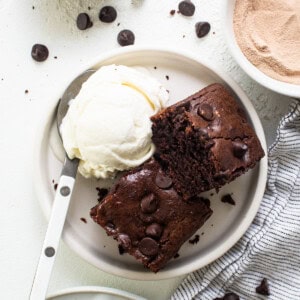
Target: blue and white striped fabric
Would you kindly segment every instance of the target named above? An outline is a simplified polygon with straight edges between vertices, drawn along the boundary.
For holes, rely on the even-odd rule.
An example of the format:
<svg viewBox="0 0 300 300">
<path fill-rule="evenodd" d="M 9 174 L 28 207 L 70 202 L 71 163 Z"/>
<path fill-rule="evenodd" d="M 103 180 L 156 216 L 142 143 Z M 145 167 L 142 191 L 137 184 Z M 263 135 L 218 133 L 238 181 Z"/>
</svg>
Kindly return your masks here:
<svg viewBox="0 0 300 300">
<path fill-rule="evenodd" d="M 172 297 L 173 300 L 190 299 L 212 300 L 217 297 L 221 297 L 228 292 L 234 292 L 239 295 L 241 300 L 256 299 L 265 299 L 300 300 L 300 294 L 300 101 L 296 100 L 292 103 L 290 113 L 281 120 L 277 133 L 277 139 L 269 151 L 269 164 L 267 188 L 259 212 L 249 229 L 237 244 L 221 258 L 209 265 L 189 275 L 177 289 Z M 269 297 L 256 294 L 255 289 L 264 277 L 268 279 L 270 291 Z"/>
</svg>

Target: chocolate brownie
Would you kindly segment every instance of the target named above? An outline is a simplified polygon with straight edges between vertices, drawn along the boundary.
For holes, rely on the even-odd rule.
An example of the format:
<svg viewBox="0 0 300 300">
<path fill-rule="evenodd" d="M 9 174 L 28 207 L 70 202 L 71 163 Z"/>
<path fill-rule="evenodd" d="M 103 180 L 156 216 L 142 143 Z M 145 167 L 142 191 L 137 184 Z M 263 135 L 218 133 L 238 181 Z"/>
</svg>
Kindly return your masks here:
<svg viewBox="0 0 300 300">
<path fill-rule="evenodd" d="M 198 197 L 195 197 L 184 202 L 172 186 L 172 180 L 164 174 L 157 161 L 152 158 L 141 166 L 134 169 L 124 174 L 103 200 L 98 205 L 91 209 L 91 216 L 93 220 L 103 227 L 108 235 L 113 237 L 125 251 L 132 255 L 146 267 L 154 272 L 158 271 L 165 266 L 167 262 L 177 254 L 180 247 L 187 240 L 198 230 L 211 215 L 212 211 L 209 206 L 209 200 Z"/>
<path fill-rule="evenodd" d="M 205 88 L 184 100 L 166 108 L 152 117 L 152 123 L 153 141 L 156 146 L 161 162 L 166 169 L 166 173 L 171 177 L 176 190 L 186 199 L 199 193 L 214 188 L 218 189 L 225 184 L 230 182 L 254 166 L 264 156 L 264 152 L 254 131 L 248 121 L 245 113 L 228 90 L 220 84 L 215 83 Z"/>
</svg>

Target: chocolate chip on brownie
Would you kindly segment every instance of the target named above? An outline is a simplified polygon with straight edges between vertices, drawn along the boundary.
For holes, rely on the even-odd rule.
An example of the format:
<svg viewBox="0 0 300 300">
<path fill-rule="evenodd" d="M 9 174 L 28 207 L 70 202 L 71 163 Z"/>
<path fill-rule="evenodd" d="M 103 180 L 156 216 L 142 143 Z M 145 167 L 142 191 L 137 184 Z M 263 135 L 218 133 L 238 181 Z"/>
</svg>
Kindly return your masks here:
<svg viewBox="0 0 300 300">
<path fill-rule="evenodd" d="M 193 16 L 195 11 L 195 5 L 189 0 L 183 0 L 185 1 L 181 1 L 178 6 L 178 9 L 181 14 L 185 16 Z"/>
<path fill-rule="evenodd" d="M 270 295 L 269 286 L 268 282 L 266 278 L 263 278 L 259 286 L 257 287 L 256 288 L 256 293 L 263 295 L 269 296 Z"/>
<path fill-rule="evenodd" d="M 86 13 L 81 13 L 77 16 L 77 20 L 76 22 L 78 29 L 83 30 L 85 30 L 91 27 L 92 27 L 93 23 L 92 23 L 88 14 Z"/>
<path fill-rule="evenodd" d="M 194 244 L 193 245 L 198 243 L 200 239 L 199 235 L 198 234 L 196 235 L 191 239 L 189 241 L 190 244 Z"/>
<path fill-rule="evenodd" d="M 115 8 L 111 6 L 105 6 L 100 9 L 99 17 L 100 21 L 104 22 L 105 23 L 112 23 L 117 17 L 117 12 Z"/>
<path fill-rule="evenodd" d="M 39 62 L 43 62 L 44 61 L 48 58 L 49 54 L 49 50 L 48 49 L 45 45 L 41 44 L 34 44 L 31 51 L 31 55 L 33 59 Z"/>
<path fill-rule="evenodd" d="M 122 46 L 124 46 L 133 45 L 135 40 L 135 36 L 133 32 L 130 30 L 125 29 L 125 30 L 120 31 L 117 38 L 118 43 Z"/>
<path fill-rule="evenodd" d="M 207 22 L 197 22 L 195 25 L 195 29 L 197 37 L 200 38 L 201 38 L 207 35 L 210 31 L 211 27 L 209 23 Z"/>
</svg>

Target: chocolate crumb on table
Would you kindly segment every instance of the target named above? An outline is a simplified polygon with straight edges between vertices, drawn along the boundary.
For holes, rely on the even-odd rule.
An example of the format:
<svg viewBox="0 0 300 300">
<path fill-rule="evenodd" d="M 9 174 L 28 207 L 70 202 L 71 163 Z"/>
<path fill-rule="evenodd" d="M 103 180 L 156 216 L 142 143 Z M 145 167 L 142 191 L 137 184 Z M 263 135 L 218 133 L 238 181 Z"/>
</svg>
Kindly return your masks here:
<svg viewBox="0 0 300 300">
<path fill-rule="evenodd" d="M 232 198 L 231 194 L 225 194 L 227 195 L 223 195 L 221 199 L 221 202 L 230 204 L 231 205 L 236 205 L 236 203 L 234 199 Z"/>
<path fill-rule="evenodd" d="M 174 16 L 174 15 L 176 11 L 174 9 L 170 11 L 170 15 L 173 16 Z"/>
<path fill-rule="evenodd" d="M 196 235 L 191 239 L 189 241 L 190 244 L 194 244 L 193 245 L 198 243 L 200 239 L 199 235 L 198 234 Z"/>
<path fill-rule="evenodd" d="M 29 92 L 26 88 L 25 93 L 26 94 L 30 93 Z"/>
<path fill-rule="evenodd" d="M 270 294 L 268 280 L 265 278 L 263 278 L 259 286 L 256 287 L 256 293 L 257 293 L 261 295 L 269 296 Z"/>
<path fill-rule="evenodd" d="M 165 76 L 167 80 L 169 80 L 169 76 L 167 75 Z"/>
<path fill-rule="evenodd" d="M 157 272 L 165 266 L 169 260 L 173 258 L 179 250 L 182 244 L 190 238 L 205 222 L 210 217 L 212 213 L 208 202 L 199 197 L 194 197 L 184 202 L 182 198 L 174 189 L 172 180 L 166 175 L 156 160 L 152 158 L 140 166 L 123 174 L 119 180 L 110 190 L 107 196 L 99 204 L 92 208 L 90 214 L 93 220 L 105 229 L 107 234 L 117 240 L 122 249 L 134 257 L 153 272 Z"/>
<path fill-rule="evenodd" d="M 54 189 L 56 192 L 58 185 L 58 183 L 55 183 L 54 185 Z"/>
<path fill-rule="evenodd" d="M 183 0 L 185 1 L 181 1 L 178 5 L 178 9 L 181 14 L 185 16 L 193 16 L 195 11 L 195 5 L 189 0 Z"/>
</svg>

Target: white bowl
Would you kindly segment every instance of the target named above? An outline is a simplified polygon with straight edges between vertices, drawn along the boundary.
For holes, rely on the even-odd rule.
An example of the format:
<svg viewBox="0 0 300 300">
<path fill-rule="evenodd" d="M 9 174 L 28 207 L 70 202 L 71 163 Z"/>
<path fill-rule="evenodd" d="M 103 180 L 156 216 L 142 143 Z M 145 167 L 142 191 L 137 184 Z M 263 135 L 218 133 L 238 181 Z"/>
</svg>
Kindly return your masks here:
<svg viewBox="0 0 300 300">
<path fill-rule="evenodd" d="M 189 273 L 210 263 L 222 255 L 233 246 L 249 227 L 259 207 L 264 193 L 267 175 L 267 157 L 265 156 L 255 168 L 221 189 L 218 196 L 214 191 L 214 196 L 210 196 L 210 191 L 203 195 L 210 198 L 213 211 L 213 215 L 197 233 L 201 235 L 200 242 L 194 246 L 186 242 L 179 251 L 180 257 L 170 261 L 164 269 L 155 274 L 148 271 L 142 265 L 129 255 L 119 255 L 116 241 L 106 235 L 104 230 L 89 218 L 90 208 L 97 204 L 96 186 L 101 186 L 102 182 L 94 180 L 87 180 L 78 175 L 63 233 L 63 239 L 72 249 L 89 262 L 99 268 L 115 275 L 138 280 L 159 280 L 178 276 Z M 246 111 L 266 153 L 266 142 L 262 126 L 257 114 L 250 101 L 245 94 L 234 81 L 221 71 L 211 66 L 199 58 L 190 53 L 168 49 L 137 47 L 133 46 L 124 48 L 104 54 L 94 59 L 92 63 L 78 70 L 78 74 L 89 68 L 96 68 L 112 63 L 144 67 L 154 76 L 161 81 L 170 92 L 170 102 L 172 103 L 182 99 L 202 88 L 212 83 L 218 82 L 227 86 L 235 95 L 237 100 Z M 60 152 L 58 148 L 61 144 L 55 146 L 54 142 L 58 140 L 55 122 L 55 101 L 45 113 L 37 139 L 34 170 L 34 186 L 41 205 L 47 217 L 49 217 L 54 196 L 54 192 L 52 180 L 57 181 L 62 165 L 56 154 Z M 236 206 L 229 205 L 220 201 L 220 196 L 229 193 L 233 193 L 236 200 Z M 64 91 L 58 91 L 53 95 L 53 99 L 58 99 Z M 80 221 L 83 216 L 87 223 Z M 56 139 L 52 136 L 56 134 Z"/>
<path fill-rule="evenodd" d="M 234 11 L 236 0 L 225 0 L 223 9 L 224 13 L 223 19 L 224 21 L 223 27 L 224 32 L 227 42 L 228 47 L 232 55 L 240 66 L 249 76 L 260 84 L 269 89 L 281 94 L 292 97 L 300 98 L 300 85 L 291 84 L 276 80 L 268 76 L 262 72 L 251 63 L 245 56 L 241 50 L 236 40 L 233 25 L 233 19 Z"/>
</svg>

